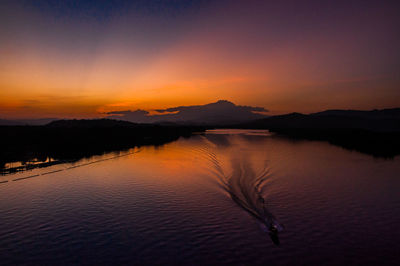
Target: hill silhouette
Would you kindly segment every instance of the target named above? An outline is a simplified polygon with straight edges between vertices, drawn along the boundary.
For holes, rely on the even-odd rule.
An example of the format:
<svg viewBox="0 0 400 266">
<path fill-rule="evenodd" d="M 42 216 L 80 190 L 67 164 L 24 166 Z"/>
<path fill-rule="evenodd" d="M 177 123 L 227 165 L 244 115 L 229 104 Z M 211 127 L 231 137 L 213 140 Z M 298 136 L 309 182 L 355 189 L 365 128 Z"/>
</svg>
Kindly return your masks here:
<svg viewBox="0 0 400 266">
<path fill-rule="evenodd" d="M 396 132 L 400 131 L 400 108 L 396 108 L 392 109 L 388 109 L 368 111 L 340 110 L 329 110 L 310 114 L 292 113 L 284 115 L 273 116 L 266 118 L 243 124 L 249 127 L 275 129 L 323 129 L 327 130 L 338 129 L 357 129 L 378 132 Z"/>
<path fill-rule="evenodd" d="M 241 123 L 267 117 L 264 113 L 268 111 L 263 107 L 241 106 L 225 100 L 218 100 L 220 101 L 203 105 L 183 106 L 155 110 L 159 113 L 151 116 L 148 111 L 141 110 L 131 111 L 116 111 L 108 113 L 109 118 L 124 120 L 132 122 L 147 123 L 171 123 L 193 125 L 227 125 L 235 123 Z"/>
<path fill-rule="evenodd" d="M 234 127 L 258 129 L 267 129 L 273 132 L 296 139 L 325 140 L 336 145 L 381 157 L 392 157 L 400 154 L 400 108 L 389 109 L 366 111 L 344 110 L 329 110 L 321 112 L 309 114 L 293 113 L 284 115 L 274 116 L 234 126 Z"/>
<path fill-rule="evenodd" d="M 49 128 L 107 128 L 114 127 L 118 128 L 122 127 L 123 129 L 124 127 L 131 128 L 148 127 L 151 125 L 146 125 L 134 123 L 126 121 L 119 120 L 105 119 L 74 119 L 70 120 L 61 120 L 53 121 L 47 124 L 46 127 Z"/>
<path fill-rule="evenodd" d="M 125 121 L 112 120 L 108 119 L 101 119 L 97 120 L 61 120 L 52 122 L 44 126 L 0 126 L 0 173 L 7 173 L 26 169 L 30 167 L 30 162 L 35 159 L 41 161 L 46 165 L 47 158 L 53 158 L 53 164 L 58 162 L 75 161 L 85 157 L 102 154 L 106 152 L 124 150 L 145 145 L 161 145 L 179 138 L 180 137 L 188 137 L 195 131 L 200 131 L 205 130 L 201 127 L 179 126 L 169 126 L 142 124 L 136 124 Z M 5 169 L 6 163 L 19 161 L 25 162 L 20 168 L 12 169 Z M 41 163 L 34 166 L 40 167 Z"/>
<path fill-rule="evenodd" d="M 113 119 L 59 120 L 51 122 L 43 126 L 0 126 L 0 174 L 48 165 L 47 158 L 53 158 L 52 164 L 77 160 L 111 151 L 119 151 L 144 145 L 160 145 L 177 139 L 181 137 L 188 137 L 194 132 L 203 131 L 207 128 L 223 127 L 230 128 L 267 129 L 280 135 L 296 139 L 318 140 L 327 141 L 335 145 L 380 157 L 385 157 L 389 158 L 400 154 L 400 108 L 368 111 L 342 110 L 331 110 L 310 114 L 293 113 L 284 115 L 265 117 L 248 122 L 226 124 L 231 121 L 231 116 L 223 123 L 216 123 L 225 116 L 221 115 L 213 120 L 207 116 L 220 110 L 236 109 L 242 114 L 259 110 L 254 107 L 237 106 L 227 101 L 221 101 L 216 103 L 203 106 L 184 106 L 162 110 L 158 112 L 179 112 L 182 121 L 165 121 L 151 124 L 135 123 L 127 121 Z M 13 169 L 5 169 L 6 163 L 18 161 L 24 162 L 21 167 Z M 193 125 L 188 124 L 190 120 L 184 120 L 196 116 L 198 120 L 192 121 Z M 206 118 L 210 126 L 199 126 Z M 29 163 L 34 160 L 41 162 L 33 166 Z M 245 118 L 259 117 L 257 113 Z M 183 120 L 187 125 L 179 125 Z M 238 120 L 243 121 L 244 116 Z"/>
<path fill-rule="evenodd" d="M 18 119 L 14 120 L 6 119 L 0 119 L 0 126 L 7 125 L 45 125 L 53 121 L 58 120 L 58 118 L 39 118 L 37 119 Z"/>
</svg>

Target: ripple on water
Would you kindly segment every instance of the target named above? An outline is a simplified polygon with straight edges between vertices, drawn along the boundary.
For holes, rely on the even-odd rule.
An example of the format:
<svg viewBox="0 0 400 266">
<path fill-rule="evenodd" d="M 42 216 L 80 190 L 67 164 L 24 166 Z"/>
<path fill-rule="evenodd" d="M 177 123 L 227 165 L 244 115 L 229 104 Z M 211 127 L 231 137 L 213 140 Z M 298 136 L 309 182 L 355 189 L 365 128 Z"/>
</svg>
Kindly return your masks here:
<svg viewBox="0 0 400 266">
<path fill-rule="evenodd" d="M 110 159 L 112 155 L 81 162 L 81 166 L 66 164 L 7 176 L 7 181 L 21 179 L 17 182 L 8 182 L 0 185 L 0 258 L 3 265 L 26 264 L 178 264 L 299 265 L 344 265 L 358 264 L 395 265 L 398 258 L 397 246 L 400 240 L 399 157 L 388 161 L 378 160 L 320 142 L 294 142 L 255 132 L 228 132 L 224 131 L 180 140 L 157 148 L 147 147 L 133 155 Z M 286 229 L 279 234 L 281 246 L 275 246 L 267 233 L 261 229 L 258 220 L 234 201 L 231 192 L 236 195 L 259 216 L 265 215 L 264 209 L 256 200 L 262 195 L 268 210 Z M 256 187 L 263 173 L 267 173 L 261 185 Z M 33 178 L 19 179 L 33 175 L 38 175 Z"/>
</svg>

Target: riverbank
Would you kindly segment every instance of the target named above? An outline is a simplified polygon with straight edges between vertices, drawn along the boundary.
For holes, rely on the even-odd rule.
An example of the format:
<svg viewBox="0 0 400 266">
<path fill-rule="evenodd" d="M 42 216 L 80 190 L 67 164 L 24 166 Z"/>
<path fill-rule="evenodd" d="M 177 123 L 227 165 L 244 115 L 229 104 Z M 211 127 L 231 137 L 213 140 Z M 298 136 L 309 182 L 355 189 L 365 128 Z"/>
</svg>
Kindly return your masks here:
<svg viewBox="0 0 400 266">
<path fill-rule="evenodd" d="M 44 126 L 0 126 L 0 168 L 3 174 L 12 171 L 18 171 L 24 168 L 44 166 L 57 163 L 57 161 L 71 161 L 78 160 L 85 157 L 102 154 L 106 152 L 126 150 L 135 147 L 139 147 L 145 145 L 161 145 L 176 140 L 180 137 L 190 137 L 193 132 L 205 131 L 203 127 L 168 125 L 135 124 L 123 121 L 104 119 L 96 120 L 62 120 L 56 121 Z M 5 170 L 6 164 L 12 162 L 23 162 L 18 168 Z"/>
</svg>

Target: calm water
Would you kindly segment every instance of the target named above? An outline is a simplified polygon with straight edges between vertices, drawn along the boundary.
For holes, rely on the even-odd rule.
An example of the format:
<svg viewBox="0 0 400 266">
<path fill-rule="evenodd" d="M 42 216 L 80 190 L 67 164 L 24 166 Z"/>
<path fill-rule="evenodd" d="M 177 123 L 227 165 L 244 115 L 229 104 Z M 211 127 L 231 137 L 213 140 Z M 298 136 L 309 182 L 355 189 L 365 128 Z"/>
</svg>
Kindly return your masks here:
<svg viewBox="0 0 400 266">
<path fill-rule="evenodd" d="M 70 164 L 59 165 L 0 177 L 0 264 L 159 264 L 198 264 L 281 265 L 397 264 L 400 257 L 400 158 L 385 160 L 336 147 L 324 142 L 300 141 L 296 142 L 270 135 L 264 131 L 219 130 L 170 143 L 161 147 L 145 147 L 127 152 L 108 154 Z"/>
</svg>

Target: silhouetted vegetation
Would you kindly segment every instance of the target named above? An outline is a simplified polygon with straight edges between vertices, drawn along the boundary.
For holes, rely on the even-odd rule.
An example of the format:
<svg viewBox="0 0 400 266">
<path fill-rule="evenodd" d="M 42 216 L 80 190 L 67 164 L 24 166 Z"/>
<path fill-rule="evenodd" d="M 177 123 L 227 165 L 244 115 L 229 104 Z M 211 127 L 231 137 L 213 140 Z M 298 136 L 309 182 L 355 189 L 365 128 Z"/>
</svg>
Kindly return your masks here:
<svg viewBox="0 0 400 266">
<path fill-rule="evenodd" d="M 23 161 L 28 162 L 36 159 L 44 164 L 39 164 L 33 167 L 51 165 L 61 161 L 72 161 L 106 152 L 124 150 L 135 147 L 145 145 L 161 145 L 179 138 L 180 137 L 188 137 L 195 131 L 200 131 L 205 130 L 201 127 L 179 126 L 167 126 L 143 124 L 136 124 L 124 121 L 104 119 L 96 120 L 61 120 L 52 122 L 44 126 L 0 126 L 0 141 L 1 145 L 0 154 L 0 169 L 4 169 L 5 164 L 9 162 Z M 47 158 L 53 158 L 52 162 L 46 161 Z"/>
<path fill-rule="evenodd" d="M 160 145 L 177 139 L 182 136 L 189 137 L 195 131 L 204 131 L 205 127 L 181 125 L 171 123 L 159 124 L 137 124 L 125 121 L 106 119 L 97 119 L 93 120 L 58 120 L 43 126 L 0 126 L 0 173 L 6 173 L 38 167 L 44 167 L 64 162 L 70 162 L 111 151 L 120 151 L 143 145 Z M 390 158 L 400 154 L 400 108 L 368 111 L 332 110 L 307 115 L 296 113 L 270 117 L 241 124 L 232 125 L 231 128 L 265 129 L 295 139 L 322 140 L 349 149 L 380 157 Z M 23 162 L 23 165 L 5 169 L 5 165 L 10 162 Z M 222 126 L 215 125 L 211 128 Z"/>
<path fill-rule="evenodd" d="M 271 117 L 236 126 L 242 128 L 265 129 L 296 139 L 323 140 L 342 147 L 373 155 L 373 156 L 390 158 L 400 154 L 400 108 L 390 109 L 367 111 L 337 110 L 331 110 L 307 115 L 296 113 Z"/>
</svg>

